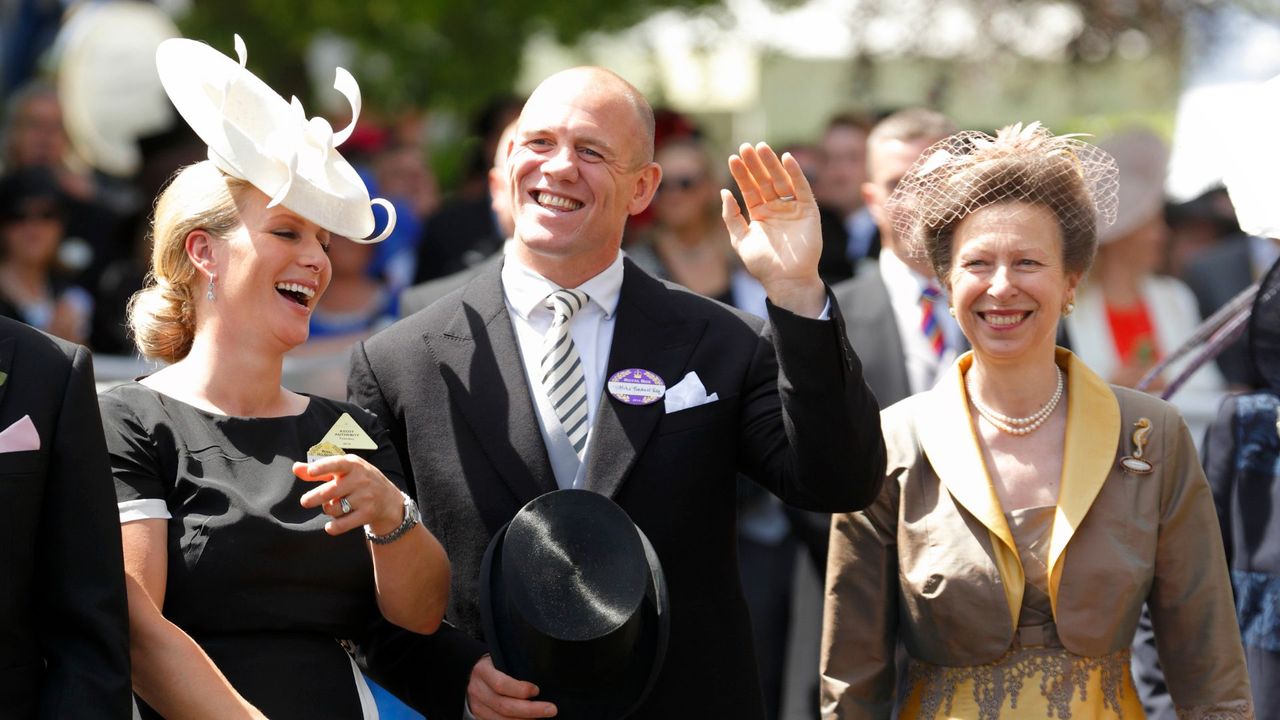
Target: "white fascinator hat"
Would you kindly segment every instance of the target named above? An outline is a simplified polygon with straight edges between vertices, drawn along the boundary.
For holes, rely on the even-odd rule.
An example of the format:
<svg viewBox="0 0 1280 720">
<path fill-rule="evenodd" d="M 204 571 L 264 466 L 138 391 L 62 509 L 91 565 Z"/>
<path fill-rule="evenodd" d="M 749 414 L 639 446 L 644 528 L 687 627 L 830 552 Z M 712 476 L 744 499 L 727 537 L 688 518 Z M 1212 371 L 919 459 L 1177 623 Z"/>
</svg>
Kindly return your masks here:
<svg viewBox="0 0 1280 720">
<path fill-rule="evenodd" d="M 318 117 L 308 119 L 297 96 L 289 103 L 246 68 L 247 50 L 241 37 L 234 36 L 238 63 L 203 43 L 181 38 L 168 39 L 158 46 L 155 59 L 163 87 L 181 116 L 208 146 L 208 158 L 224 173 L 249 182 L 271 198 L 270 207 L 281 205 L 328 230 L 361 243 L 376 243 L 386 238 L 395 228 L 396 214 L 390 202 L 381 198 L 371 200 L 364 182 L 336 148 L 351 136 L 361 109 L 361 95 L 355 79 L 342 67 L 337 68 L 334 88 L 343 94 L 351 104 L 351 122 L 336 134 L 325 119 Z M 381 205 L 389 215 L 386 227 L 377 237 L 371 237 L 375 228 L 372 205 Z"/>
</svg>

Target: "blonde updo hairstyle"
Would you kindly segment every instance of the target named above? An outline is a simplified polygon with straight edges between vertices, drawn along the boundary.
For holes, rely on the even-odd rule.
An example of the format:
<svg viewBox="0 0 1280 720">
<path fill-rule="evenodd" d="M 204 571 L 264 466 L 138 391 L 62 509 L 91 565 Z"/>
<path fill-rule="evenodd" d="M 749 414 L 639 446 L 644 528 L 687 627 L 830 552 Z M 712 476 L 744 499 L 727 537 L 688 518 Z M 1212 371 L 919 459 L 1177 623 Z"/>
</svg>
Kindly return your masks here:
<svg viewBox="0 0 1280 720">
<path fill-rule="evenodd" d="M 131 298 L 127 312 L 130 328 L 139 351 L 146 357 L 171 363 L 183 359 L 190 352 L 195 332 L 195 293 L 200 292 L 203 279 L 186 253 L 186 240 L 191 232 L 201 230 L 218 239 L 226 239 L 242 222 L 236 203 L 238 196 L 253 185 L 225 174 L 207 159 L 179 170 L 158 197 L 153 216 L 151 233 L 152 247 L 151 267 L 145 287 Z"/>
</svg>

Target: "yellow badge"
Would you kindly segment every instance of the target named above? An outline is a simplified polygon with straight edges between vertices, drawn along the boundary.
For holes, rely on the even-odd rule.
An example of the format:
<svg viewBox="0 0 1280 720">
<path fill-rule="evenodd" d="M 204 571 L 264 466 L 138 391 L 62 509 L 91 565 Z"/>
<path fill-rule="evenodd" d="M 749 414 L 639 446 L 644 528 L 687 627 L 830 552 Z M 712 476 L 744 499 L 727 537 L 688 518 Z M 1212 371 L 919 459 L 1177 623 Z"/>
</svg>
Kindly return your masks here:
<svg viewBox="0 0 1280 720">
<path fill-rule="evenodd" d="M 377 444 L 368 436 L 354 419 L 348 413 L 344 413 L 326 434 L 321 442 L 335 445 L 345 450 L 354 450 L 358 449 L 367 450 L 377 449 Z"/>
<path fill-rule="evenodd" d="M 328 442 L 322 441 L 308 449 L 307 454 L 307 463 L 315 462 L 324 457 L 340 456 L 344 454 L 342 448 Z"/>
</svg>

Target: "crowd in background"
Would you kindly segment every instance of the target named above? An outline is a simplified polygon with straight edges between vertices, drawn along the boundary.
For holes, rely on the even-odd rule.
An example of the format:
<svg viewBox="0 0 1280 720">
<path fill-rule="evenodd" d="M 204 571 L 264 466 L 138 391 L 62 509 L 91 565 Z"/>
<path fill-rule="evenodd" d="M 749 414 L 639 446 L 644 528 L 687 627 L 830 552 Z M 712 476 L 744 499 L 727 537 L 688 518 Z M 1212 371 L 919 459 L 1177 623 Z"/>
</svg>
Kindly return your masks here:
<svg viewBox="0 0 1280 720">
<path fill-rule="evenodd" d="M 124 313 L 129 296 L 142 287 L 149 244 L 144 232 L 153 197 L 176 168 L 202 158 L 202 145 L 182 127 L 143 141 L 144 168 L 130 181 L 100 174 L 78 162 L 69 145 L 55 88 L 38 80 L 13 93 L 4 117 L 0 193 L 0 312 L 106 355 L 131 355 L 135 350 L 125 330 Z M 486 176 L 501 132 L 520 110 L 519 98 L 496 98 L 474 119 L 472 143 L 457 187 L 446 192 L 435 178 L 426 144 L 392 129 L 362 128 L 346 150 L 374 192 L 392 199 L 400 222 L 387 242 L 371 247 L 343 244 L 333 285 L 314 316 L 308 353 L 338 352 L 397 317 L 399 295 L 408 287 L 471 267 L 500 250 L 505 237 L 492 206 Z M 1196 315 L 1207 316 L 1260 274 L 1280 252 L 1272 242 L 1241 235 L 1225 192 L 1219 188 L 1187 203 L 1165 203 L 1162 190 L 1167 148 L 1156 134 L 1137 128 L 1113 138 L 1113 148 L 1134 160 L 1123 185 L 1122 220 L 1104 235 L 1100 257 L 1091 279 L 1113 326 L 1127 321 L 1114 312 L 1135 306 L 1146 286 L 1172 287 L 1179 302 L 1194 300 Z M 764 296 L 735 262 L 718 218 L 718 189 L 729 182 L 720 160 L 726 149 L 711 146 L 693 120 L 670 111 L 659 111 L 658 160 L 667 175 L 652 208 L 629 224 L 624 249 L 648 270 L 702 293 L 760 315 Z M 832 285 L 852 277 L 859 265 L 880 255 L 880 233 L 865 204 L 862 189 L 867 180 L 867 136 L 882 110 L 873 114 L 843 113 L 829 119 L 820 137 L 795 141 L 787 147 L 810 175 L 823 212 L 824 245 L 821 274 Z M 1179 313 L 1187 328 L 1116 338 L 1103 371 L 1113 382 L 1132 386 L 1197 319 Z M 1256 387 L 1239 345 L 1220 359 L 1221 375 L 1231 387 Z M 1207 386 L 1219 393 L 1225 387 L 1219 378 Z"/>
<path fill-rule="evenodd" d="M 0 189 L 0 313 L 106 355 L 132 355 L 135 351 L 125 325 L 125 305 L 144 282 L 150 244 L 145 232 L 153 198 L 174 170 L 202 158 L 204 146 L 182 128 L 145 140 L 143 170 L 129 182 L 101 175 L 77 162 L 69 147 L 55 88 L 37 80 L 12 95 L 3 120 Z M 1213 190 L 1187 203 L 1168 203 L 1162 194 L 1167 148 L 1152 132 L 1139 129 L 1101 140 L 1120 165 L 1121 218 L 1100 237 L 1099 257 L 1085 283 L 1063 340 L 1106 380 L 1131 387 L 1197 325 L 1253 281 L 1280 256 L 1276 242 L 1241 234 L 1224 190 Z M 463 273 L 501 252 L 511 226 L 488 175 L 496 156 L 502 162 L 503 131 L 520 112 L 519 98 L 497 98 L 474 119 L 472 148 L 457 188 L 441 189 L 423 141 L 386 128 L 363 128 L 343 150 L 375 194 L 395 203 L 399 224 L 382 244 L 332 243 L 333 281 L 312 317 L 310 341 L 297 352 L 302 389 L 341 399 L 350 347 L 403 315 L 401 297 L 409 288 Z M 664 178 L 650 209 L 632 220 L 623 242 L 627 255 L 652 274 L 757 315 L 765 315 L 764 289 L 741 267 L 719 216 L 719 188 L 731 185 L 723 161 L 728 149 L 713 147 L 692 119 L 671 111 L 659 111 L 656 144 Z M 752 482 L 739 483 L 739 552 L 770 714 L 780 716 L 795 563 L 812 559 L 819 574 L 825 565 L 827 519 L 788 509 Z M 869 135 L 888 109 L 873 112 L 832 116 L 819 137 L 796 140 L 787 147 L 808 174 L 821 208 L 823 231 L 821 275 L 833 288 L 875 269 L 885 243 L 869 202 Z M 1198 438 L 1229 389 L 1261 388 L 1240 341 L 1186 387 L 1180 407 Z"/>
</svg>

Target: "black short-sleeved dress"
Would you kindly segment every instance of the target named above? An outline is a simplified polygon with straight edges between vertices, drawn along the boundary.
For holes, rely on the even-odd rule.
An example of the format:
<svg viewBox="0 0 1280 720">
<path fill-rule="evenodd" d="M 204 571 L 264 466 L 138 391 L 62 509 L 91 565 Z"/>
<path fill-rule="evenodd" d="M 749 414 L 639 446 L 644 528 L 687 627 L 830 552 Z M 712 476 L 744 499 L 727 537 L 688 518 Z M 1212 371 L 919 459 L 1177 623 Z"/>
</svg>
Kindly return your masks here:
<svg viewBox="0 0 1280 720">
<path fill-rule="evenodd" d="M 379 446 L 375 451 L 357 451 L 399 486 L 403 486 L 399 463 L 387 433 L 371 413 L 349 404 L 313 396 L 302 415 L 273 418 L 237 418 L 210 413 L 164 395 L 138 383 L 128 383 L 99 395 L 122 521 L 168 517 L 168 571 L 163 613 L 201 646 L 238 691 L 273 720 L 293 718 L 376 718 L 367 688 L 339 641 L 359 636 L 378 616 L 371 558 L 359 529 L 333 538 L 322 530 L 329 517 L 316 508 L 302 508 L 299 497 L 319 484 L 301 481 L 290 472 L 293 461 L 305 461 L 307 449 L 320 441 L 344 413 L 349 413 Z M 156 716 L 143 708 L 144 718 Z"/>
</svg>

